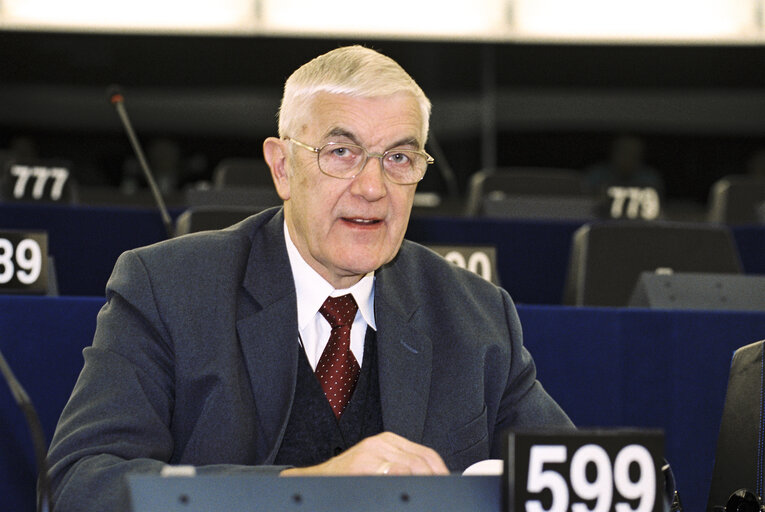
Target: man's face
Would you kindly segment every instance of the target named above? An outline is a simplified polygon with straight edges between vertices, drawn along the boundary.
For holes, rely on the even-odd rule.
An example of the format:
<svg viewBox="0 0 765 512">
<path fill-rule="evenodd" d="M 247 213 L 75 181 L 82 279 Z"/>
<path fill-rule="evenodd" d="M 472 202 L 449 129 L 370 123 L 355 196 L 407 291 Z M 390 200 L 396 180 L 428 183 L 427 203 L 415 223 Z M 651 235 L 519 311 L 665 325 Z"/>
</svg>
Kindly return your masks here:
<svg viewBox="0 0 765 512">
<path fill-rule="evenodd" d="M 379 159 L 370 158 L 354 179 L 340 179 L 324 175 L 318 167 L 316 154 L 287 141 L 281 141 L 285 157 L 286 179 L 275 178 L 278 192 L 285 201 L 285 217 L 291 237 L 304 259 L 323 277 L 337 288 L 346 288 L 393 258 L 401 245 L 408 222 L 416 186 L 394 184 L 385 177 Z M 393 148 L 422 150 L 422 117 L 418 103 L 412 95 L 403 93 L 379 98 L 361 98 L 336 94 L 320 93 L 311 102 L 305 125 L 289 137 L 319 148 L 328 142 L 341 142 L 357 144 L 374 153 L 382 153 Z"/>
</svg>

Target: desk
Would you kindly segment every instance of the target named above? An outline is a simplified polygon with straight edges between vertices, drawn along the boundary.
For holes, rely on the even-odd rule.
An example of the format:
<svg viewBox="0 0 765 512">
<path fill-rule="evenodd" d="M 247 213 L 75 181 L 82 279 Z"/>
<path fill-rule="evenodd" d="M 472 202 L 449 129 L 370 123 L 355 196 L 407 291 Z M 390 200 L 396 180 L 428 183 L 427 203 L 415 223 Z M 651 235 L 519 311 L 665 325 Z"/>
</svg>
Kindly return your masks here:
<svg viewBox="0 0 765 512">
<path fill-rule="evenodd" d="M 164 227 L 155 209 L 89 207 L 79 206 L 9 203 L 0 205 L 0 229 L 45 229 L 49 235 L 49 251 L 55 258 L 61 295 L 103 296 L 106 282 L 119 254 L 126 250 L 160 241 L 165 238 Z M 497 249 L 498 273 L 502 284 L 519 304 L 560 304 L 562 300 L 572 234 L 581 226 L 582 221 L 532 220 L 412 216 L 406 236 L 411 240 L 427 244 L 495 245 Z M 733 227 L 733 231 L 746 273 L 765 274 L 765 226 Z"/>
<path fill-rule="evenodd" d="M 638 426 L 663 428 L 666 433 L 666 454 L 673 467 L 686 509 L 694 512 L 705 507 L 725 393 L 730 358 L 734 349 L 765 337 L 765 313 L 676 311 L 545 306 L 518 306 L 526 343 L 536 360 L 539 379 L 579 426 Z M 104 299 L 63 297 L 57 298 L 0 296 L 0 348 L 37 407 L 47 436 L 50 441 L 58 416 L 66 401 L 82 365 L 81 349 L 90 344 L 95 327 L 95 317 Z M 32 512 L 34 501 L 34 461 L 26 427 L 5 386 L 0 386 L 0 493 L 8 510 Z"/>
<path fill-rule="evenodd" d="M 420 477 L 408 476 L 386 477 L 299 477 L 281 478 L 276 476 L 238 474 L 222 476 L 208 475 L 191 478 L 165 478 L 157 476 L 137 475 L 130 478 L 131 494 L 137 512 L 176 512 L 232 510 L 249 510 L 281 512 L 339 512 L 343 510 L 354 510 L 397 512 L 430 512 L 434 511 L 463 512 L 500 512 L 502 504 L 502 481 L 500 476 L 463 477 L 458 475 Z"/>
<path fill-rule="evenodd" d="M 105 286 L 118 256 L 126 250 L 156 242 L 165 238 L 165 230 L 158 212 L 153 209 L 84 207 L 61 205 L 46 205 L 14 203 L 0 205 L 0 229 L 44 230 L 48 232 L 50 256 L 54 256 L 60 295 L 104 296 Z"/>
<path fill-rule="evenodd" d="M 567 271 L 572 234 L 583 224 L 578 221 L 561 221 L 423 217 L 410 219 L 406 238 L 423 244 L 466 245 L 494 245 L 497 250 L 497 270 L 501 286 L 506 289 L 517 303 L 532 304 L 561 304 Z"/>
<path fill-rule="evenodd" d="M 500 284 L 506 289 L 517 303 L 561 305 L 567 272 L 572 234 L 582 225 L 581 221 L 427 217 L 411 218 L 406 237 L 423 244 L 468 245 L 494 245 L 497 249 L 497 262 Z M 743 226 L 731 228 L 746 274 L 765 274 L 765 226 Z"/>
<path fill-rule="evenodd" d="M 104 298 L 82 298 L 62 297 L 56 298 L 0 296 L 0 347 L 17 378 L 26 389 L 37 410 L 48 442 L 50 441 L 61 411 L 66 403 L 83 364 L 82 349 L 91 343 L 96 323 L 96 314 L 104 302 Z M 36 468 L 29 433 L 22 414 L 17 408 L 6 385 L 0 382 L 0 494 L 3 511 L 34 512 L 34 496 Z"/>
</svg>

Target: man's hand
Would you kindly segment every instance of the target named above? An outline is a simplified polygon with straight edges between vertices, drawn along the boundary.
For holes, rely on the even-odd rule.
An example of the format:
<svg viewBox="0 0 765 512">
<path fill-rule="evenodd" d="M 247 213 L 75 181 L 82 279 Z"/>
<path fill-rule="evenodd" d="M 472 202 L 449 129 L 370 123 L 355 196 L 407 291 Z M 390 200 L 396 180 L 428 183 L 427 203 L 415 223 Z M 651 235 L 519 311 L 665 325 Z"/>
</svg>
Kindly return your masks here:
<svg viewBox="0 0 765 512">
<path fill-rule="evenodd" d="M 291 468 L 281 472 L 281 476 L 376 475 L 445 475 L 449 472 L 440 456 L 432 449 L 410 441 L 396 434 L 389 432 L 385 432 L 375 436 L 366 438 L 346 451 L 318 465 L 301 468 Z"/>
</svg>

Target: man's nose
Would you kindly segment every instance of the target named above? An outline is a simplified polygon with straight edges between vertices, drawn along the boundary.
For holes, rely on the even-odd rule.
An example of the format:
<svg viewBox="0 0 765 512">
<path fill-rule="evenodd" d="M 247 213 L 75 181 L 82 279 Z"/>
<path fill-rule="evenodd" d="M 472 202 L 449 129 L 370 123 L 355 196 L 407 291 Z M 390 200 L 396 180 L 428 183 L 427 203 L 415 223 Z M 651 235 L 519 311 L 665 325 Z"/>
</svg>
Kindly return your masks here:
<svg viewBox="0 0 765 512">
<path fill-rule="evenodd" d="M 387 185 L 381 156 L 376 156 L 370 155 L 369 157 L 353 180 L 351 187 L 351 191 L 356 195 L 360 195 L 369 201 L 373 201 L 378 200 L 387 195 Z"/>
</svg>

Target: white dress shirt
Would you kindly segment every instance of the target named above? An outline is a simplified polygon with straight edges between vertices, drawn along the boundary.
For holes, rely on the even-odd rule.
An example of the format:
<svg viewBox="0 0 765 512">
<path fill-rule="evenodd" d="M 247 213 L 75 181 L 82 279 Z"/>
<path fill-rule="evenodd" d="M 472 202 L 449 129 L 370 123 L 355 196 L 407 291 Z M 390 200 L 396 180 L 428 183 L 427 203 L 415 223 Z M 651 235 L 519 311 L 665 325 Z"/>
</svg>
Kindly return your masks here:
<svg viewBox="0 0 765 512">
<path fill-rule="evenodd" d="M 351 329 L 351 350 L 360 366 L 362 365 L 366 329 L 367 325 L 376 330 L 374 315 L 374 271 L 367 274 L 357 283 L 348 289 L 336 289 L 315 271 L 302 257 L 291 239 L 285 222 L 284 231 L 287 250 L 296 289 L 299 334 L 301 342 L 311 366 L 314 370 L 328 341 L 331 330 L 330 326 L 319 310 L 328 296 L 336 297 L 351 293 L 359 307 Z"/>
</svg>

